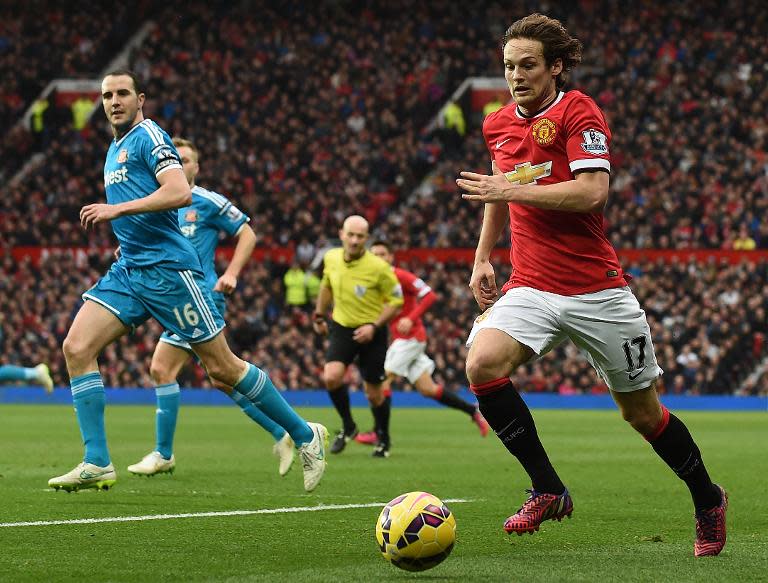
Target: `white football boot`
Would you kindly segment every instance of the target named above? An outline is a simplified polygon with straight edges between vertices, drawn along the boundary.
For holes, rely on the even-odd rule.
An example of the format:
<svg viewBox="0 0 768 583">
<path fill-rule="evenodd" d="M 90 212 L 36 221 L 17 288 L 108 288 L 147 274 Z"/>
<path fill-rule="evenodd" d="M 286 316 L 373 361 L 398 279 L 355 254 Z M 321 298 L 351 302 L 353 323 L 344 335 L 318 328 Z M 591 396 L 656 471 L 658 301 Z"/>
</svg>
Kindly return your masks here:
<svg viewBox="0 0 768 583">
<path fill-rule="evenodd" d="M 105 467 L 101 467 L 86 462 L 82 462 L 69 472 L 60 476 L 52 478 L 48 481 L 48 486 L 57 490 L 61 489 L 69 492 L 92 488 L 99 490 L 109 490 L 116 482 L 116 473 L 112 464 Z"/>
<path fill-rule="evenodd" d="M 274 444 L 272 452 L 279 460 L 279 476 L 285 476 L 290 470 L 294 461 L 295 451 L 295 445 L 290 435 L 286 432 L 284 436 Z"/>
<path fill-rule="evenodd" d="M 311 441 L 300 446 L 298 449 L 302 462 L 304 474 L 304 486 L 306 491 L 310 492 L 314 490 L 320 481 L 324 473 L 326 466 L 326 451 L 328 444 L 328 432 L 325 426 L 317 423 L 308 423 L 308 425 L 313 432 L 314 436 Z"/>
<path fill-rule="evenodd" d="M 144 476 L 152 476 L 163 473 L 173 473 L 175 466 L 175 457 L 173 454 L 170 459 L 165 459 L 158 451 L 153 451 L 145 456 L 140 462 L 128 466 L 127 470 L 135 475 Z"/>
<path fill-rule="evenodd" d="M 52 377 L 51 377 L 49 368 L 46 364 L 42 363 L 33 368 L 37 373 L 36 379 L 44 388 L 46 393 L 50 394 L 53 392 L 54 384 Z"/>
</svg>

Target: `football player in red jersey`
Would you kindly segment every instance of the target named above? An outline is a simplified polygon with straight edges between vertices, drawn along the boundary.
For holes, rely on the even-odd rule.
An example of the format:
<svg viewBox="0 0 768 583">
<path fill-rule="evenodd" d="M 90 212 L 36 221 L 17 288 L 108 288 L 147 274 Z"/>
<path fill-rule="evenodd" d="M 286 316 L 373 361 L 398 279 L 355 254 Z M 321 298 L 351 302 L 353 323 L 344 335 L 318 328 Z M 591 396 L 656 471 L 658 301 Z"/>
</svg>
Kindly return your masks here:
<svg viewBox="0 0 768 583">
<path fill-rule="evenodd" d="M 509 378 L 512 372 L 531 358 L 545 354 L 566 339 L 571 339 L 605 380 L 625 420 L 640 433 L 690 489 L 696 512 L 695 556 L 718 555 L 725 543 L 726 491 L 711 481 L 699 450 L 685 425 L 660 403 L 655 387 L 660 375 L 645 314 L 627 284 L 629 276 L 625 275 L 603 230 L 603 211 L 609 192 L 611 134 L 601 110 L 590 97 L 578 91 L 563 91 L 567 73 L 581 61 L 581 45 L 559 21 L 534 13 L 512 24 L 503 38 L 504 73 L 514 102 L 485 117 L 483 132 L 492 161 L 492 175 L 463 172 L 457 182 L 467 200 L 485 203 L 484 216 L 470 286 L 483 313 L 476 321 L 468 339 L 467 375 L 483 414 L 509 451 L 518 459 L 533 482 L 529 498 L 505 524 L 506 532 L 534 532 L 544 520 L 570 516 L 573 508 L 571 497 L 549 460 L 539 438 L 531 413 Z M 498 301 L 495 274 L 488 258 L 508 218 L 511 230 L 510 260 L 514 270 Z"/>
<path fill-rule="evenodd" d="M 421 395 L 435 400 L 443 405 L 465 412 L 477 426 L 483 438 L 488 435 L 489 426 L 476 406 L 464 400 L 433 380 L 432 375 L 435 369 L 435 363 L 426 353 L 426 331 L 421 316 L 437 301 L 437 296 L 430 286 L 414 274 L 398 267 L 392 267 L 402 288 L 404 303 L 400 312 L 389 324 L 393 341 L 388 348 L 384 366 L 387 377 L 385 390 L 389 399 L 389 384 L 397 378 L 406 378 L 417 390 Z M 375 241 L 371 246 L 371 252 L 391 265 L 394 261 L 394 254 L 389 244 L 384 241 Z M 355 439 L 360 443 L 371 444 L 376 443 L 376 435 L 375 431 L 358 434 Z"/>
</svg>

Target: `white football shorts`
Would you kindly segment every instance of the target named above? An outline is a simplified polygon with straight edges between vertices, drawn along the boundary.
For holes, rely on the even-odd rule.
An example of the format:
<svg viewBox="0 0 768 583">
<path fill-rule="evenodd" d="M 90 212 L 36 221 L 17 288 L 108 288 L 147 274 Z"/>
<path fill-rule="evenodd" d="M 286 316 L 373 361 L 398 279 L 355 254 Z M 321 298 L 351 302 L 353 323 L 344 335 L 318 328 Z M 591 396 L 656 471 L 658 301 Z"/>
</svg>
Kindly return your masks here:
<svg viewBox="0 0 768 583">
<path fill-rule="evenodd" d="M 426 371 L 431 375 L 435 368 L 435 364 L 433 360 L 426 355 L 426 343 L 418 341 L 417 339 L 402 339 L 400 338 L 393 341 L 387 350 L 384 368 L 387 373 L 392 373 L 405 378 L 412 384 Z"/>
<path fill-rule="evenodd" d="M 628 287 L 614 288 L 586 294 L 565 296 L 525 287 L 511 289 L 491 307 L 477 317 L 466 342 L 470 347 L 479 331 L 487 328 L 500 330 L 530 348 L 539 356 L 546 354 L 567 339 L 571 339 L 612 390 L 618 392 L 629 392 L 646 388 L 663 373 L 657 362 L 646 317 L 635 296 Z"/>
</svg>

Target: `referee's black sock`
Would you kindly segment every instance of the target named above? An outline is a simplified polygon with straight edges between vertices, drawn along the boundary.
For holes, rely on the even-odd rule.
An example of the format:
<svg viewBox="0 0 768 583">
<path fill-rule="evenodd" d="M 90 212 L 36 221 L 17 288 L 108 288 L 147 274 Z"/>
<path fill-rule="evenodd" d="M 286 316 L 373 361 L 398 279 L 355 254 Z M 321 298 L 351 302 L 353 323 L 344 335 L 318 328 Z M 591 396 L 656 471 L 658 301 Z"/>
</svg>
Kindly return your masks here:
<svg viewBox="0 0 768 583">
<path fill-rule="evenodd" d="M 560 495 L 565 491 L 565 487 L 552 466 L 538 436 L 535 424 L 529 409 L 507 377 L 478 385 L 470 385 L 471 390 L 477 397 L 480 411 L 509 452 L 518 459 L 531 479 L 533 488 L 536 492 Z"/>
<path fill-rule="evenodd" d="M 452 391 L 444 389 L 443 385 L 438 385 L 438 390 L 434 397 L 435 400 L 448 407 L 457 409 L 466 413 L 470 416 L 474 415 L 477 408 L 476 406 L 462 399 Z"/>
<path fill-rule="evenodd" d="M 717 507 L 721 502 L 721 494 L 719 488 L 712 483 L 704 464 L 700 451 L 684 423 L 662 406 L 663 414 L 661 422 L 653 434 L 645 437 L 659 456 L 689 488 L 696 510 L 701 511 Z"/>
<path fill-rule="evenodd" d="M 373 432 L 377 434 L 377 437 L 379 432 L 378 422 L 374 414 L 374 423 Z M 391 412 L 391 395 L 387 395 L 384 402 L 386 403 L 390 410 Z M 374 408 L 372 406 L 371 409 L 373 413 Z"/>
<path fill-rule="evenodd" d="M 347 385 L 343 385 L 335 390 L 328 390 L 329 395 L 334 406 L 342 419 L 344 433 L 347 435 L 352 435 L 356 429 L 356 425 L 351 414 L 350 401 L 348 389 Z"/>
<path fill-rule="evenodd" d="M 389 424 L 391 408 L 391 397 L 387 396 L 379 406 L 371 406 L 371 410 L 374 418 L 375 425 L 375 429 L 379 442 L 388 445 L 390 444 L 389 428 Z"/>
</svg>

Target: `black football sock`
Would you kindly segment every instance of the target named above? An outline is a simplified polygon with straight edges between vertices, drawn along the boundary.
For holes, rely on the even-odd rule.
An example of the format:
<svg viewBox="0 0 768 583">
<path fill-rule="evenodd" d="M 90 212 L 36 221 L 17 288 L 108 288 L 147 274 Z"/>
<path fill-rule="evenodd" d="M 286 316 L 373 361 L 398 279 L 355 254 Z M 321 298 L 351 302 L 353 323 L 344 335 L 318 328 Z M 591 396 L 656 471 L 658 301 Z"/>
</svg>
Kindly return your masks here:
<svg viewBox="0 0 768 583">
<path fill-rule="evenodd" d="M 341 417 L 345 434 L 350 435 L 355 432 L 356 426 L 351 414 L 350 401 L 348 388 L 345 384 L 343 386 L 335 390 L 329 390 L 328 392 L 334 406 Z"/>
<path fill-rule="evenodd" d="M 473 416 L 478 407 L 462 399 L 457 395 L 451 391 L 445 390 L 443 386 L 438 386 L 439 389 L 437 393 L 434 397 L 435 400 L 448 407 L 460 410 L 471 416 Z"/>
<path fill-rule="evenodd" d="M 379 426 L 375 414 L 374 415 L 374 424 L 373 431 L 378 437 L 379 431 Z M 384 402 L 387 406 L 390 411 L 391 411 L 391 396 L 386 396 Z M 374 408 L 372 406 L 371 409 L 373 413 Z"/>
<path fill-rule="evenodd" d="M 379 406 L 371 406 L 371 410 L 374 418 L 377 437 L 380 443 L 387 445 L 390 445 L 389 425 L 391 406 L 391 398 L 387 397 Z"/>
<path fill-rule="evenodd" d="M 531 479 L 535 492 L 559 495 L 565 491 L 565 487 L 552 466 L 538 436 L 534 421 L 529 409 L 509 379 L 499 379 L 480 385 L 471 385 L 472 390 L 478 398 L 479 408 L 484 417 L 508 451 L 518 459 Z"/>
<path fill-rule="evenodd" d="M 646 438 L 659 456 L 688 487 L 690 491 L 697 512 L 713 508 L 721 504 L 721 494 L 719 488 L 711 481 L 701 456 L 700 451 L 684 423 L 663 407 L 664 415 L 662 421 L 654 435 Z"/>
</svg>

